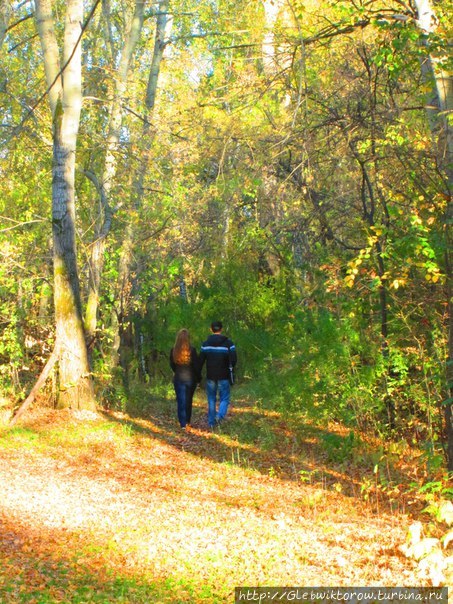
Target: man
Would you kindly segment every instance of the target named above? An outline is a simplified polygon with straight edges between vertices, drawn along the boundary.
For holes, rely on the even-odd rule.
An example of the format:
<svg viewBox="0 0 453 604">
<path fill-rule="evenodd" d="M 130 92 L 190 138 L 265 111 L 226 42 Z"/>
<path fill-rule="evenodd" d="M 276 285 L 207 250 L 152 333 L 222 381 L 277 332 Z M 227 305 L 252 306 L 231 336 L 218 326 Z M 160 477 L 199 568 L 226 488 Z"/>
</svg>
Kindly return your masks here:
<svg viewBox="0 0 453 604">
<path fill-rule="evenodd" d="M 237 360 L 236 349 L 232 341 L 222 334 L 223 324 L 219 321 L 214 321 L 211 325 L 211 334 L 201 347 L 200 357 L 200 371 L 206 361 L 206 388 L 208 403 L 208 422 L 211 429 L 223 420 L 227 413 L 230 401 L 230 367 L 235 367 Z M 217 393 L 219 393 L 219 407 L 217 413 L 216 406 Z"/>
</svg>

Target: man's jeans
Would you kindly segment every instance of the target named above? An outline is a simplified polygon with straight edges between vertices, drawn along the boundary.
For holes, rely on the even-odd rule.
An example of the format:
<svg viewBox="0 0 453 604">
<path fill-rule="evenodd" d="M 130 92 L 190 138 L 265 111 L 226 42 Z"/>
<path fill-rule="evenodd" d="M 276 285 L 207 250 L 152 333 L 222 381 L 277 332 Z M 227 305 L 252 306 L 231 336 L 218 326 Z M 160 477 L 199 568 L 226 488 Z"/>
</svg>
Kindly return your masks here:
<svg viewBox="0 0 453 604">
<path fill-rule="evenodd" d="M 230 384 L 228 380 L 207 380 L 206 384 L 206 388 L 208 403 L 208 422 L 210 427 L 214 427 L 215 423 L 224 419 L 227 413 L 230 401 Z M 216 412 L 216 404 L 217 390 L 219 393 L 219 405 L 218 412 Z"/>
</svg>

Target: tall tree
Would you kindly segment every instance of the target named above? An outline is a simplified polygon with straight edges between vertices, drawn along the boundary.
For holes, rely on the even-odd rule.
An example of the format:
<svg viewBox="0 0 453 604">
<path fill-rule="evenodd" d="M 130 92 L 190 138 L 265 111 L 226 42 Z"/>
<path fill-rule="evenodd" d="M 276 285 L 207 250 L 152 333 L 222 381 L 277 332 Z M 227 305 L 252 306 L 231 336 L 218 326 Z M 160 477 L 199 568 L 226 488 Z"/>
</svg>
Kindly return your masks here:
<svg viewBox="0 0 453 604">
<path fill-rule="evenodd" d="M 154 136 L 153 121 L 153 116 L 162 61 L 173 19 L 169 12 L 169 0 L 160 0 L 158 7 L 152 57 L 148 75 L 145 99 L 143 104 L 144 112 L 141 131 L 138 137 L 137 145 L 140 151 L 137 168 L 133 176 L 131 203 L 132 208 L 135 212 L 141 208 L 144 196 L 144 182 L 151 160 L 151 149 Z M 122 242 L 119 266 L 119 308 L 118 342 L 120 363 L 124 372 L 123 376 L 125 385 L 128 386 L 128 377 L 129 365 L 128 361 L 132 339 L 131 335 L 130 306 L 133 285 L 131 276 L 134 242 L 134 233 L 133 224 L 129 220 Z M 139 362 L 141 368 L 143 363 Z"/>
<path fill-rule="evenodd" d="M 11 9 L 11 4 L 10 0 L 0 0 L 0 49 L 2 46 L 4 41 L 8 26 L 12 10 Z"/>
<path fill-rule="evenodd" d="M 67 0 L 61 56 L 50 0 L 36 0 L 36 21 L 41 43 L 48 90 L 48 96 L 53 119 L 52 220 L 54 277 L 54 296 L 56 331 L 55 351 L 58 364 L 58 384 L 57 403 L 59 407 L 95 409 L 95 397 L 88 359 L 83 321 L 77 262 L 75 220 L 76 216 L 75 195 L 75 174 L 76 146 L 79 127 L 82 98 L 81 43 L 83 15 L 83 0 Z"/>
<path fill-rule="evenodd" d="M 86 308 L 85 322 L 88 340 L 95 338 L 99 301 L 99 293 L 104 262 L 104 255 L 107 237 L 111 227 L 112 218 L 111 193 L 114 186 L 117 167 L 118 148 L 123 120 L 123 111 L 124 97 L 127 90 L 128 78 L 136 46 L 138 42 L 144 19 L 145 0 L 136 0 L 134 13 L 129 24 L 129 30 L 125 37 L 124 44 L 119 61 L 119 66 L 116 74 L 115 83 L 109 110 L 109 118 L 106 151 L 103 170 L 100 180 L 90 172 L 86 172 L 87 176 L 94 182 L 98 190 L 100 202 L 100 218 L 95 225 L 95 239 L 91 247 L 89 293 Z M 113 47 L 112 33 L 109 29 L 109 45 Z"/>
<path fill-rule="evenodd" d="M 423 43 L 428 53 L 422 60 L 422 71 L 426 81 L 432 85 L 432 99 L 428 108 L 429 122 L 436 145 L 440 164 L 446 176 L 446 192 L 447 202 L 445 216 L 445 233 L 446 255 L 445 265 L 446 273 L 446 289 L 448 313 L 447 321 L 448 337 L 448 352 L 446 369 L 448 398 L 445 404 L 445 415 L 448 446 L 448 469 L 453 472 L 453 259 L 452 255 L 453 243 L 452 231 L 453 219 L 453 203 L 451 198 L 453 190 L 453 130 L 450 123 L 453 107 L 453 79 L 447 69 L 447 58 L 446 53 L 433 51 L 431 47 L 432 42 L 430 38 L 436 32 L 438 25 L 438 18 L 430 0 L 414 0 L 417 11 L 417 22 L 423 34 Z"/>
</svg>

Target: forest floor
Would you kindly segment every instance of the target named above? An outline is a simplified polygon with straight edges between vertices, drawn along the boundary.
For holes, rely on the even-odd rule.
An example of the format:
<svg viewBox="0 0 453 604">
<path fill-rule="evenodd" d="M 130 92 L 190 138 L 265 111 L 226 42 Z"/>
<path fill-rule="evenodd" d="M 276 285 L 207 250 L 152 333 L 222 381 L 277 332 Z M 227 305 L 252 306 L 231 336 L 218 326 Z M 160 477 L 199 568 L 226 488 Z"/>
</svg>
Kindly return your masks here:
<svg viewBox="0 0 453 604">
<path fill-rule="evenodd" d="M 325 430 L 281 417 L 278 413 L 259 409 L 245 399 L 234 404 L 226 424 L 212 433 L 205 428 L 205 403 L 200 393 L 195 403 L 193 425 L 189 432 L 180 431 L 176 423 L 173 401 L 159 401 L 143 419 L 112 411 L 98 414 L 45 409 L 30 411 L 17 427 L 0 429 L 0 603 L 11 604 L 22 602 L 47 603 L 199 603 L 234 602 L 235 586 L 432 586 L 431 578 L 401 552 L 410 523 L 417 519 L 427 520 L 415 498 L 403 495 L 418 472 L 416 464 L 401 455 L 385 460 L 386 490 L 376 468 L 355 442 L 354 463 L 347 454 L 348 433 L 333 425 Z M 337 443 L 340 460 L 320 446 L 330 441 Z"/>
</svg>

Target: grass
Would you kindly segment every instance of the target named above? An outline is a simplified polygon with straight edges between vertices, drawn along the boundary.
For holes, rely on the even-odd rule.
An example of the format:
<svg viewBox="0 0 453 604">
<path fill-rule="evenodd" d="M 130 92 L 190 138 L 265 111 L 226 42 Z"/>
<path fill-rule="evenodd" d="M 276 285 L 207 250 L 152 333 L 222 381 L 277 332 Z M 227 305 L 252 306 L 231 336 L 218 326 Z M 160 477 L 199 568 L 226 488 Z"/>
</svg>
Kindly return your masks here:
<svg viewBox="0 0 453 604">
<path fill-rule="evenodd" d="M 376 475 L 374 462 L 384 455 L 381 444 L 336 425 L 318 426 L 301 415 L 286 416 L 257 406 L 237 389 L 228 421 L 213 433 L 206 430 L 204 395 L 199 392 L 194 411 L 194 426 L 188 435 L 177 430 L 173 398 L 152 399 L 142 415 L 108 412 L 89 417 L 65 411 L 39 410 L 29 414 L 17 428 L 3 427 L 0 436 L 0 488 L 2 492 L 0 558 L 0 603 L 33 603 L 208 603 L 233 602 L 234 587 L 242 585 L 428 585 L 431 578 L 418 575 L 415 563 L 404 557 L 399 549 L 411 520 L 420 517 L 421 500 L 412 504 L 403 491 L 421 471 L 407 452 L 386 459 L 384 477 Z M 398 496 L 392 494 L 392 488 L 399 486 Z"/>
</svg>

